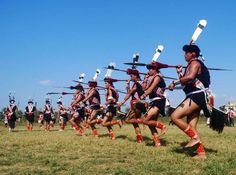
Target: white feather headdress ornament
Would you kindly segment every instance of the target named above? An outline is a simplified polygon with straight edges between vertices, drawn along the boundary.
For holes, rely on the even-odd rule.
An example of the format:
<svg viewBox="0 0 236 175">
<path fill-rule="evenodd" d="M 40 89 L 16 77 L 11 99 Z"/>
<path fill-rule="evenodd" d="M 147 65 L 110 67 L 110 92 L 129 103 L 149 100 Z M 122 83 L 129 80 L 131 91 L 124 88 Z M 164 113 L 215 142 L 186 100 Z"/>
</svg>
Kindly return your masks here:
<svg viewBox="0 0 236 175">
<path fill-rule="evenodd" d="M 99 69 L 97 69 L 93 78 L 92 81 L 96 81 L 101 72 L 101 70 Z"/>
<path fill-rule="evenodd" d="M 116 65 L 114 62 L 111 62 L 108 66 L 107 73 L 106 71 L 105 78 L 111 78 L 112 76 L 113 69 L 117 66 Z"/>
<path fill-rule="evenodd" d="M 158 45 L 157 49 L 155 50 L 155 54 L 153 56 L 152 61 L 155 61 L 156 62 L 159 57 L 161 53 L 164 49 L 164 46 L 162 45 Z"/>
<path fill-rule="evenodd" d="M 79 78 L 78 82 L 81 83 L 83 82 L 85 75 L 85 73 L 81 73 L 79 77 Z"/>
</svg>

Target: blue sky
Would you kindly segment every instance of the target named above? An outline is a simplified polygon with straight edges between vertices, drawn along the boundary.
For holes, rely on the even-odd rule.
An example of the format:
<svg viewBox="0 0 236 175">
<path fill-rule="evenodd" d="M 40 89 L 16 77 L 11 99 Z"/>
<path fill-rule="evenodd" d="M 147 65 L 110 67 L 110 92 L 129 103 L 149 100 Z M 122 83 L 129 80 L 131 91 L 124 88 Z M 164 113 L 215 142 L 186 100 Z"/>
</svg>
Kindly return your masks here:
<svg viewBox="0 0 236 175">
<path fill-rule="evenodd" d="M 77 79 L 81 71 L 86 73 L 86 81 L 91 79 L 96 69 L 100 68 L 102 72 L 99 79 L 103 79 L 107 70 L 101 69 L 113 60 L 119 69 L 128 68 L 121 63 L 131 61 L 133 53 L 138 52 L 140 56 L 140 62 L 149 63 L 158 44 L 162 44 L 166 47 L 159 59 L 160 62 L 171 64 L 186 64 L 183 57 L 182 46 L 188 43 L 197 24 L 200 19 L 205 19 L 209 22 L 197 42 L 206 58 L 205 64 L 210 67 L 219 67 L 235 69 L 231 72 L 211 72 L 212 82 L 212 89 L 216 96 L 216 105 L 219 106 L 230 101 L 236 102 L 236 94 L 234 84 L 236 75 L 234 50 L 236 45 L 236 11 L 236 1 L 232 0 L 219 1 L 207 0 L 200 0 L 196 1 L 182 0 L 177 1 L 171 0 L 160 1 L 156 0 L 149 0 L 145 1 L 139 0 L 107 0 L 87 1 L 73 0 L 68 1 L 62 0 L 0 0 L 0 80 L 1 84 L 0 99 L 0 109 L 8 104 L 8 91 L 15 91 L 15 97 L 21 108 L 25 106 L 29 97 L 33 97 L 38 103 L 39 109 L 43 104 L 46 96 L 46 92 L 67 90 L 53 88 L 53 86 L 66 86 L 73 85 L 72 79 Z M 183 91 L 167 92 L 173 105 L 177 105 L 184 96 Z M 176 77 L 175 69 L 167 69 L 162 71 L 163 75 Z M 113 72 L 113 78 L 128 78 L 128 76 L 119 72 Z M 67 105 L 71 97 L 66 96 L 63 99 Z M 124 89 L 122 83 L 117 83 L 118 89 Z M 52 97 L 55 104 L 57 96 Z M 140 68 L 144 73 L 146 68 Z"/>
</svg>

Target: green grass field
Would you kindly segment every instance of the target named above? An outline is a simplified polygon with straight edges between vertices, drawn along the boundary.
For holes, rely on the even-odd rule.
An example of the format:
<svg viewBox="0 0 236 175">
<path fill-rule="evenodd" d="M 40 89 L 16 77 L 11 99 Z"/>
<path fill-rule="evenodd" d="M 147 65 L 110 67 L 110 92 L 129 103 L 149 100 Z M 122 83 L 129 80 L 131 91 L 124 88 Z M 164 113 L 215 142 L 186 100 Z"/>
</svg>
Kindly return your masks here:
<svg viewBox="0 0 236 175">
<path fill-rule="evenodd" d="M 181 145 L 187 143 L 188 139 L 176 126 L 170 126 L 167 134 L 162 137 L 162 147 L 158 148 L 153 147 L 150 133 L 148 128 L 141 127 L 145 138 L 144 143 L 136 144 L 134 131 L 131 125 L 124 125 L 121 129 L 117 126 L 113 127 L 118 139 L 113 141 L 109 139 L 106 129 L 99 126 L 100 137 L 97 139 L 92 136 L 90 130 L 86 130 L 86 136 L 77 136 L 68 124 L 65 132 L 58 132 L 59 126 L 54 127 L 52 131 L 48 132 L 41 130 L 36 126 L 33 132 L 27 132 L 24 126 L 17 126 L 15 132 L 9 133 L 6 128 L 0 125 L 0 174 L 70 174 L 112 174 L 116 175 L 121 174 L 197 174 L 207 174 L 211 175 L 216 174 L 222 175 L 229 174 L 236 174 L 236 128 L 230 127 L 226 127 L 223 133 L 220 135 L 207 128 L 203 122 L 199 126 L 199 130 L 206 148 L 207 156 L 207 160 L 197 160 L 192 158 L 193 150 L 184 150 Z"/>
</svg>

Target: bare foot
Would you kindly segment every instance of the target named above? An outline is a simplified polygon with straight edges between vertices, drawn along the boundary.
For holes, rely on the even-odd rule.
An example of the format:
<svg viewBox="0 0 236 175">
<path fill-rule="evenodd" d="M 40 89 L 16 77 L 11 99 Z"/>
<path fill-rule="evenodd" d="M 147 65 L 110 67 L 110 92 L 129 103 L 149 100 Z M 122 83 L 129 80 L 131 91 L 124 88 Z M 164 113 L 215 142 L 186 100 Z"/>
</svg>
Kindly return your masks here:
<svg viewBox="0 0 236 175">
<path fill-rule="evenodd" d="M 196 138 L 192 138 L 187 145 L 184 146 L 184 148 L 189 148 L 194 146 L 200 142 L 200 138 L 198 137 Z"/>
</svg>

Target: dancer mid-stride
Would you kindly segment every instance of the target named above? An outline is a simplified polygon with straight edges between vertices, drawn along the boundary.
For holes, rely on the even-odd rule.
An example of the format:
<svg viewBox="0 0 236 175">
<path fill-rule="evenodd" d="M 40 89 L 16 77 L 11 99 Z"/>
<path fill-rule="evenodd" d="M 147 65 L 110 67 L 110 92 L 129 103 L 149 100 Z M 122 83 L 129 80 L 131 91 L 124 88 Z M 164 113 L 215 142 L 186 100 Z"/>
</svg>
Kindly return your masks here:
<svg viewBox="0 0 236 175">
<path fill-rule="evenodd" d="M 116 112 L 117 108 L 116 104 L 118 100 L 119 95 L 116 89 L 114 88 L 112 79 L 108 77 L 107 77 L 103 80 L 105 81 L 106 93 L 106 108 L 105 117 L 104 117 L 102 122 L 102 126 L 107 127 L 107 128 L 109 132 L 110 138 L 113 140 L 115 140 L 116 137 L 114 132 L 112 128 L 113 125 L 119 124 L 120 128 L 121 126 L 121 120 L 116 120 L 112 118 L 115 116 L 116 116 Z"/>
<path fill-rule="evenodd" d="M 131 97 L 130 104 L 130 110 L 127 115 L 127 120 L 126 118 L 124 122 L 127 123 L 132 124 L 135 130 L 137 141 L 138 143 L 142 143 L 143 141 L 143 137 L 141 133 L 141 128 L 140 130 L 139 124 L 141 121 L 142 113 L 146 113 L 146 109 L 145 104 L 140 102 L 140 98 L 143 94 L 144 92 L 142 88 L 142 83 L 141 85 L 139 71 L 135 69 L 128 69 L 126 73 L 130 75 L 130 80 L 128 80 L 126 85 L 127 93 L 127 94 L 121 102 L 117 104 L 120 106 L 124 105 L 127 100 Z M 132 88 L 130 88 L 130 81 L 134 83 L 133 84 Z"/>
<path fill-rule="evenodd" d="M 76 94 L 75 92 L 74 98 L 71 104 L 73 111 L 70 121 L 69 121 L 74 129 L 75 129 L 77 134 L 79 135 L 83 135 L 84 134 L 84 130 L 81 124 L 81 122 L 85 120 L 85 104 L 80 102 L 85 98 L 84 89 L 82 86 L 83 85 L 78 84 L 77 87 Z"/>
<path fill-rule="evenodd" d="M 102 114 L 101 113 L 101 103 L 100 94 L 97 88 L 97 82 L 96 80 L 99 74 L 100 74 L 100 70 L 98 68 L 92 80 L 88 82 L 89 88 L 89 89 L 85 97 L 81 102 L 84 103 L 89 102 L 90 114 L 88 121 L 88 123 L 90 126 L 92 130 L 92 133 L 94 137 L 98 138 L 98 132 L 94 124 L 101 123 L 101 120 L 98 119 L 98 115 Z"/>
<path fill-rule="evenodd" d="M 61 95 L 58 99 L 58 103 L 57 101 L 58 107 L 58 113 L 57 113 L 60 125 L 60 130 L 58 131 L 64 131 L 66 124 L 68 120 L 67 112 L 67 108 L 64 107 L 62 103 L 62 97 Z"/>
<path fill-rule="evenodd" d="M 186 55 L 184 55 L 185 59 L 188 64 L 185 70 L 184 74 L 182 74 L 182 66 L 177 67 L 177 72 L 179 76 L 179 80 L 174 81 L 170 84 L 169 89 L 173 90 L 176 84 L 180 84 L 184 86 L 184 90 L 186 97 L 180 105 L 176 109 L 171 116 L 171 120 L 183 131 L 190 137 L 190 142 L 184 147 L 187 148 L 192 147 L 196 145 L 197 147 L 197 153 L 196 157 L 206 158 L 205 151 L 197 129 L 198 119 L 199 121 L 200 110 L 207 111 L 206 91 L 209 87 L 210 83 L 210 77 L 209 72 L 207 68 L 202 61 L 198 59 L 200 52 L 200 48 L 196 45 L 186 45 L 182 48 Z M 187 115 L 187 123 L 182 119 Z"/>
<path fill-rule="evenodd" d="M 150 100 L 149 107 L 148 111 L 143 120 L 143 124 L 147 125 L 149 128 L 152 134 L 154 143 L 156 147 L 159 147 L 161 144 L 160 140 L 160 136 L 166 133 L 167 129 L 167 127 L 162 123 L 158 121 L 157 122 L 159 114 L 165 115 L 165 107 L 166 99 L 164 95 L 164 91 L 166 86 L 165 82 L 163 78 L 159 73 L 159 69 L 158 68 L 157 63 L 154 59 L 151 63 L 146 66 L 148 70 L 148 77 L 147 75 L 148 80 L 145 84 L 145 90 L 143 94 L 140 98 L 145 99 L 148 95 Z M 161 130 L 161 134 L 158 134 L 157 128 Z"/>
</svg>

